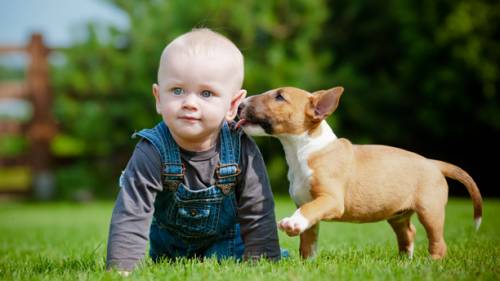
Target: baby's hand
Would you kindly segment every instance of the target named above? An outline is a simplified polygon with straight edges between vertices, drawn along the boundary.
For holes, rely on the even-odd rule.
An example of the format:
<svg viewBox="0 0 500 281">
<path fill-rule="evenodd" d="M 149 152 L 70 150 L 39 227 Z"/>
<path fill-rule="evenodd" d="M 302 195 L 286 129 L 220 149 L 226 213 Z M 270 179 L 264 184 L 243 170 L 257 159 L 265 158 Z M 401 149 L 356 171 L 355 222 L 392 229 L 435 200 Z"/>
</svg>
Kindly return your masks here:
<svg viewBox="0 0 500 281">
<path fill-rule="evenodd" d="M 119 275 L 121 275 L 123 277 L 127 277 L 129 276 L 131 272 L 127 271 L 117 271 Z"/>
</svg>

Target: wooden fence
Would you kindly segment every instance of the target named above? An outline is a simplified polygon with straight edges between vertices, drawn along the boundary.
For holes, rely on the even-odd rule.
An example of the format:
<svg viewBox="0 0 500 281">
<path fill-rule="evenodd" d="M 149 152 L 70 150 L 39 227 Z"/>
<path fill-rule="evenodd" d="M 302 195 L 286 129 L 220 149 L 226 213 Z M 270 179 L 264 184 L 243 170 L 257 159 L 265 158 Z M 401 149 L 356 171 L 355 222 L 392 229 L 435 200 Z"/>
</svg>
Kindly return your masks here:
<svg viewBox="0 0 500 281">
<path fill-rule="evenodd" d="M 52 115 L 52 96 L 50 84 L 48 56 L 51 50 L 44 44 L 42 34 L 33 34 L 28 45 L 24 46 L 0 46 L 0 55 L 4 56 L 14 53 L 24 53 L 29 57 L 24 80 L 20 81 L 0 81 L 0 103 L 15 100 L 24 101 L 31 105 L 32 112 L 30 120 L 17 120 L 9 118 L 0 118 L 0 137 L 13 136 L 21 136 L 25 138 L 27 143 L 27 149 L 18 155 L 12 156 L 0 155 L 0 169 L 6 171 L 27 166 L 29 182 L 25 188 L 5 186 L 0 186 L 0 197 L 6 197 L 14 195 L 31 195 L 43 199 L 47 199 L 52 195 L 54 188 L 54 182 L 51 170 L 52 162 L 50 150 L 50 143 L 57 130 L 55 121 Z"/>
</svg>

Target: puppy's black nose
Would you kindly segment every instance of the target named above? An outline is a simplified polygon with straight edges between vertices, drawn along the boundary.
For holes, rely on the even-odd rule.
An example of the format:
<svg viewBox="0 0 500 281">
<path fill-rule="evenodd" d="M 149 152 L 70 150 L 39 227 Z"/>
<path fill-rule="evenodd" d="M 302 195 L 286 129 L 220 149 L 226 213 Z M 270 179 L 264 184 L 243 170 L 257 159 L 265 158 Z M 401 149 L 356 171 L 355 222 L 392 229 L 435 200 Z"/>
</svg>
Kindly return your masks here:
<svg viewBox="0 0 500 281">
<path fill-rule="evenodd" d="M 245 106 L 242 102 L 238 107 L 237 113 L 238 117 L 240 115 L 242 111 Z"/>
</svg>

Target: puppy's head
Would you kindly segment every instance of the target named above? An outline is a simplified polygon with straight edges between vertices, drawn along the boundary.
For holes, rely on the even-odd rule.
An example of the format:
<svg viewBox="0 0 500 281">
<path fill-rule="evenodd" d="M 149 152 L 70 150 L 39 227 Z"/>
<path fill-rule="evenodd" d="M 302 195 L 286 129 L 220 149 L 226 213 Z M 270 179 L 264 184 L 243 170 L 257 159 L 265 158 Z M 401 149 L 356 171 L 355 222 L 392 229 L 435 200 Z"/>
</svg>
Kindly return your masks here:
<svg viewBox="0 0 500 281">
<path fill-rule="evenodd" d="M 322 120 L 329 116 L 338 106 L 340 97 L 343 92 L 343 87 L 337 87 L 312 93 L 297 88 L 289 87 L 274 89 L 259 95 L 249 97 L 243 101 L 239 108 L 239 114 L 240 120 L 237 125 L 243 127 L 246 132 L 252 135 L 270 135 L 274 136 L 287 135 L 299 135 L 306 132 L 311 133 L 318 127 Z"/>
</svg>

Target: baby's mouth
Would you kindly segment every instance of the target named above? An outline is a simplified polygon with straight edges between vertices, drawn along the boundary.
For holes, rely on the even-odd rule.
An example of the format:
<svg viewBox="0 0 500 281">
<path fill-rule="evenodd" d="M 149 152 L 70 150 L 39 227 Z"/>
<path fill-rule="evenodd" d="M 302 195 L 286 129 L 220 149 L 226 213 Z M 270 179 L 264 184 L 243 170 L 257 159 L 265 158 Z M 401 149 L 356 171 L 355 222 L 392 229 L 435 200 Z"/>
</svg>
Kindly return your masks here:
<svg viewBox="0 0 500 281">
<path fill-rule="evenodd" d="M 189 116 L 180 116 L 179 119 L 192 122 L 199 121 L 200 119 L 195 117 Z"/>
</svg>

